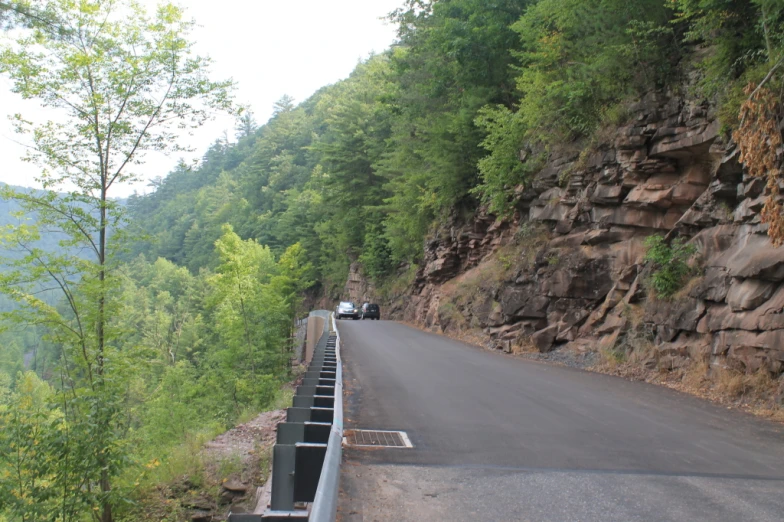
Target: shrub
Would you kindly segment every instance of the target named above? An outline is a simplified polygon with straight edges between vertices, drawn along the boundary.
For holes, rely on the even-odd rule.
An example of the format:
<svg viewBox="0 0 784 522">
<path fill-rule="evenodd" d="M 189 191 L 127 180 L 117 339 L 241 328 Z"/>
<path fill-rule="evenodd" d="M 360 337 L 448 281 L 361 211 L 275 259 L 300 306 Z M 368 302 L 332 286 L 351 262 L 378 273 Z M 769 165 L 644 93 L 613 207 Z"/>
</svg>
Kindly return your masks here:
<svg viewBox="0 0 784 522">
<path fill-rule="evenodd" d="M 677 238 L 668 245 L 662 235 L 649 236 L 645 241 L 646 252 L 645 261 L 651 263 L 653 267 L 649 282 L 657 297 L 669 298 L 681 288 L 692 273 L 692 269 L 687 262 L 696 252 L 695 246 L 686 243 L 682 238 Z"/>
</svg>

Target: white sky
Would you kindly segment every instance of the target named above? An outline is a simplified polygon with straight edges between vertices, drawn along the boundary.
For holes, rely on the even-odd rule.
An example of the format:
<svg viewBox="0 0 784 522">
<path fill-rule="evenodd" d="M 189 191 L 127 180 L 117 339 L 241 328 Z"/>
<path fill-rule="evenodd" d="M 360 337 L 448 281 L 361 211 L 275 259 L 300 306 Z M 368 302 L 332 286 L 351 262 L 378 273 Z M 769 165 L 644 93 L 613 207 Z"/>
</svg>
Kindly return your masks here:
<svg viewBox="0 0 784 522">
<path fill-rule="evenodd" d="M 371 53 L 386 50 L 395 38 L 395 27 L 380 18 L 403 4 L 403 0 L 220 0 L 180 0 L 200 26 L 194 35 L 197 53 L 213 58 L 212 79 L 233 78 L 237 84 L 236 101 L 251 107 L 259 124 L 266 122 L 271 114 L 273 104 L 285 94 L 293 96 L 296 103 L 302 102 L 321 87 L 347 77 L 359 61 Z M 38 167 L 20 161 L 25 152 L 6 117 L 17 112 L 34 121 L 46 120 L 50 114 L 32 101 L 24 101 L 10 91 L 10 81 L 0 76 L 0 181 L 20 186 L 34 186 Z M 233 140 L 235 123 L 232 117 L 223 116 L 207 124 L 192 137 L 185 137 L 196 150 L 184 159 L 200 158 L 212 142 L 227 131 Z M 183 155 L 174 156 L 148 155 L 144 171 L 147 179 L 166 175 Z M 143 183 L 135 186 L 118 187 L 112 195 L 118 197 L 148 190 Z M 141 0 L 153 8 L 158 2 L 151 0 Z"/>
</svg>

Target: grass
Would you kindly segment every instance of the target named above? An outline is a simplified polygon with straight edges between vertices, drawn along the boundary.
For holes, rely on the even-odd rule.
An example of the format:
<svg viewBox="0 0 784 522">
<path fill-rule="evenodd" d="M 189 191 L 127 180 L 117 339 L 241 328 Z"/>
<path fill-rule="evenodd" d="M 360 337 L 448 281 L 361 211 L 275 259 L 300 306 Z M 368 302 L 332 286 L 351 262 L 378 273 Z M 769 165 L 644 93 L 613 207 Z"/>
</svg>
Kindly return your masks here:
<svg viewBox="0 0 784 522">
<path fill-rule="evenodd" d="M 784 375 L 775 380 L 765 368 L 750 372 L 733 366 L 723 357 L 712 358 L 708 355 L 692 359 L 683 367 L 670 370 L 659 367 L 660 353 L 654 342 L 655 336 L 651 325 L 644 321 L 654 300 L 650 298 L 639 304 L 624 305 L 621 314 L 627 321 L 627 329 L 613 346 L 599 348 L 600 361 L 593 369 L 600 372 L 618 375 L 635 380 L 642 380 L 670 387 L 724 404 L 736 406 L 755 414 L 784 422 Z M 701 282 L 702 278 L 696 277 L 670 299 L 686 299 L 691 289 Z"/>
<path fill-rule="evenodd" d="M 764 400 L 770 398 L 771 392 L 777 386 L 767 370 L 761 369 L 752 373 L 745 373 L 732 368 L 717 365 L 712 368 L 714 386 L 717 391 L 731 398 L 749 398 L 759 400 Z"/>
<path fill-rule="evenodd" d="M 170 450 L 166 456 L 148 462 L 134 484 L 133 495 L 134 505 L 125 516 L 121 516 L 117 519 L 121 521 L 144 520 L 158 520 L 162 522 L 174 522 L 186 519 L 187 511 L 180 502 L 180 498 L 201 490 L 207 486 L 208 479 L 201 447 L 212 438 L 212 434 L 204 432 L 192 436 L 184 443 Z"/>
<path fill-rule="evenodd" d="M 232 475 L 241 474 L 243 470 L 243 465 L 242 460 L 239 455 L 234 454 L 220 459 L 216 463 L 215 473 L 224 480 Z"/>
<path fill-rule="evenodd" d="M 273 446 L 262 447 L 257 447 L 256 451 L 259 458 L 258 465 L 259 474 L 261 483 L 265 483 L 270 478 L 272 469 L 272 464 Z"/>
<path fill-rule="evenodd" d="M 617 347 L 602 347 L 598 350 L 600 357 L 600 364 L 605 368 L 611 370 L 615 370 L 627 361 L 626 353 L 624 350 Z"/>
<path fill-rule="evenodd" d="M 673 294 L 670 299 L 673 301 L 679 301 L 688 298 L 690 293 L 698 286 L 703 282 L 705 276 L 700 275 L 692 277 L 685 282 L 682 288 Z"/>
<path fill-rule="evenodd" d="M 707 359 L 695 361 L 682 372 L 681 381 L 684 390 L 722 402 L 730 402 L 742 406 L 756 414 L 772 418 L 784 422 L 784 376 L 774 379 L 766 369 L 762 368 L 756 371 L 748 372 L 733 368 L 725 364 L 725 359 L 719 359 L 710 364 Z"/>
<path fill-rule="evenodd" d="M 629 122 L 632 115 L 630 108 L 634 100 L 628 99 L 606 108 L 602 112 L 600 121 L 598 127 L 591 133 L 589 138 L 581 143 L 582 148 L 575 163 L 567 172 L 565 171 L 560 174 L 565 179 L 559 179 L 559 185 L 563 187 L 567 186 L 572 173 L 576 172 L 588 170 L 588 161 L 591 156 L 599 151 L 602 146 L 613 143 L 618 134 L 619 128 Z"/>
<path fill-rule="evenodd" d="M 711 384 L 711 370 L 709 362 L 707 359 L 695 361 L 683 371 L 682 382 L 687 388 L 694 390 L 703 390 L 709 388 Z"/>
<path fill-rule="evenodd" d="M 530 336 L 522 336 L 518 338 L 517 342 L 512 345 L 512 353 L 515 355 L 520 355 L 526 353 L 540 353 L 540 351 L 534 344 Z"/>
<path fill-rule="evenodd" d="M 274 398 L 271 402 L 269 406 L 268 411 L 273 410 L 278 410 L 287 408 L 291 406 L 295 392 L 293 388 L 289 386 L 285 386 L 279 389 Z"/>
</svg>

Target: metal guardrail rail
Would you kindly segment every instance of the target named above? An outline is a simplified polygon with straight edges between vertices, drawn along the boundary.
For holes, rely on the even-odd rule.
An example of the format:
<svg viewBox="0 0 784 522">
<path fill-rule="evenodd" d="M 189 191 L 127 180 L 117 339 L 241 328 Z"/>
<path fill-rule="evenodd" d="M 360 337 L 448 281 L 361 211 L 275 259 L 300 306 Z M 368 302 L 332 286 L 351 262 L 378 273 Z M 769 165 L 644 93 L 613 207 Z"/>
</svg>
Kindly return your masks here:
<svg viewBox="0 0 784 522">
<path fill-rule="evenodd" d="M 333 315 L 331 321 L 325 321 L 325 328 L 301 385 L 297 388 L 292 407 L 287 410 L 286 421 L 278 426 L 277 440 L 273 450 L 272 473 L 272 495 L 269 510 L 263 514 L 229 514 L 228 522 L 273 522 L 297 520 L 307 520 L 311 522 L 334 522 L 336 518 L 343 433 L 343 401 L 342 366 L 340 351 L 340 335 Z M 328 318 L 331 313 L 324 311 L 310 313 Z"/>
</svg>

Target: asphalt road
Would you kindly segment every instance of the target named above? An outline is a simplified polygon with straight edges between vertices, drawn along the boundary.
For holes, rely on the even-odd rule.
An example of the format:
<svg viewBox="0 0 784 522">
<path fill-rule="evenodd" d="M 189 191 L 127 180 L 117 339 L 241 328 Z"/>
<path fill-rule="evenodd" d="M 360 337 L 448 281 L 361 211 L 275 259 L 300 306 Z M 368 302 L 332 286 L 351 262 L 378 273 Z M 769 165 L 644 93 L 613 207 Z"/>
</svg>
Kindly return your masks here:
<svg viewBox="0 0 784 522">
<path fill-rule="evenodd" d="M 347 449 L 342 474 L 339 519 L 345 522 L 386 521 L 670 521 L 784 521 L 784 427 L 663 388 L 493 353 L 392 322 L 339 320 L 346 391 L 346 428 L 406 430 L 414 449 Z"/>
</svg>

